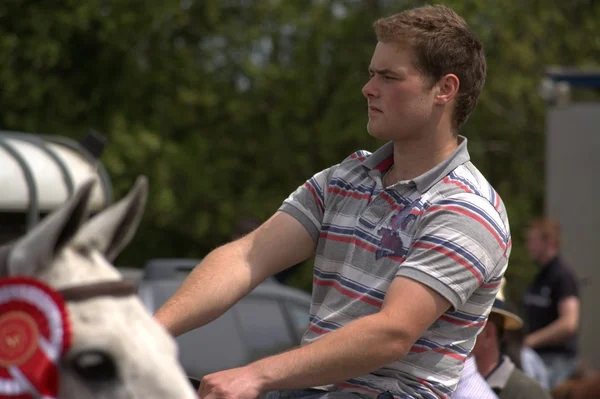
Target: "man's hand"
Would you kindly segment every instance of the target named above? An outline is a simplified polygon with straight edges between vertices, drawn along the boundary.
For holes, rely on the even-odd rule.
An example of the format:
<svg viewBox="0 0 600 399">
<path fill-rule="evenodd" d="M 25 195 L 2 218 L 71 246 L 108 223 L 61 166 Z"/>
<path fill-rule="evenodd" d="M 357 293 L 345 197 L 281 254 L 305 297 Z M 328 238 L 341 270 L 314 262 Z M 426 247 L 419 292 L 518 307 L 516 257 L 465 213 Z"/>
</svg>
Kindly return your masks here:
<svg viewBox="0 0 600 399">
<path fill-rule="evenodd" d="M 256 399 L 262 392 L 261 380 L 259 375 L 250 367 L 241 367 L 210 374 L 202 378 L 200 387 L 198 391 L 199 397 L 203 399 Z"/>
</svg>

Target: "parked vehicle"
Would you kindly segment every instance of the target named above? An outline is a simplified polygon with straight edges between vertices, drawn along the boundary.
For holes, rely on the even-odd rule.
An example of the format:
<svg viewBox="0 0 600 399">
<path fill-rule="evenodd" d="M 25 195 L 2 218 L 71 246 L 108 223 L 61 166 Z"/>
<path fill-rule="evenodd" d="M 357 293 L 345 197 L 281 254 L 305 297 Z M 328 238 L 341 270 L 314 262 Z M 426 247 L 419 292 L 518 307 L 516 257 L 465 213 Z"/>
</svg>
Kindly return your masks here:
<svg viewBox="0 0 600 399">
<path fill-rule="evenodd" d="M 205 326 L 177 337 L 181 362 L 188 376 L 200 378 L 207 374 L 222 370 L 245 365 L 260 358 L 280 352 L 298 345 L 307 326 L 311 299 L 307 293 L 281 284 L 273 279 L 268 279 L 241 300 L 222 316 Z M 151 312 L 155 312 L 177 289 L 187 274 L 199 263 L 199 259 L 154 259 L 147 262 L 142 275 L 138 282 L 138 293 L 142 301 Z M 136 278 L 132 273 L 127 272 L 128 278 Z"/>
</svg>

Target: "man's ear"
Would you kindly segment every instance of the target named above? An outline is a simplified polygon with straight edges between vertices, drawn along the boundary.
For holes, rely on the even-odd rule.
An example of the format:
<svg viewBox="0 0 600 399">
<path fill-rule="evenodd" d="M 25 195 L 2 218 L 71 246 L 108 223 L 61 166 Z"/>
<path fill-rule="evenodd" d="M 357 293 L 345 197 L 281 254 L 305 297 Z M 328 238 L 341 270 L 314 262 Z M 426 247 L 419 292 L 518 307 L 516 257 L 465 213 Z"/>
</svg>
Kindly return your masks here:
<svg viewBox="0 0 600 399">
<path fill-rule="evenodd" d="M 444 105 L 449 103 L 457 96 L 460 86 L 460 82 L 457 76 L 453 74 L 447 74 L 440 79 L 436 85 L 437 92 L 435 96 L 435 103 L 439 105 Z"/>
</svg>

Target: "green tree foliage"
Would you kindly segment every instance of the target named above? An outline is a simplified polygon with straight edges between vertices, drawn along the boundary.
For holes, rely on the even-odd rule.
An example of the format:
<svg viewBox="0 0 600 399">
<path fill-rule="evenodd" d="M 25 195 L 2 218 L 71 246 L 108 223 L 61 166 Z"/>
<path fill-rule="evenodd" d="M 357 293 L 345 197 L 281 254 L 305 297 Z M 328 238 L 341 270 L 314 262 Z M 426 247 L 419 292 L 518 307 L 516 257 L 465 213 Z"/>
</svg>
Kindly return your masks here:
<svg viewBox="0 0 600 399">
<path fill-rule="evenodd" d="M 142 227 L 131 246 L 119 259 L 120 264 L 138 266 L 152 256 L 200 257 L 229 238 L 235 219 L 248 215 L 264 219 L 275 211 L 283 199 L 308 177 L 359 149 L 373 150 L 382 144 L 366 134 L 366 106 L 360 90 L 367 77 L 367 68 L 375 42 L 371 24 L 375 18 L 423 3 L 418 1 L 346 0 L 191 0 L 151 2 L 128 0 L 99 0 L 51 2 L 1 1 L 0 6 L 0 128 L 79 137 L 89 128 L 99 129 L 109 137 L 109 145 L 102 159 L 113 179 L 117 198 L 124 194 L 139 173 L 149 176 L 151 185 L 149 204 Z M 523 249 L 522 233 L 527 219 L 543 210 L 544 103 L 536 91 L 546 65 L 552 64 L 583 66 L 598 62 L 600 50 L 597 22 L 600 16 L 600 4 L 592 1 L 445 1 L 465 17 L 485 43 L 488 60 L 488 81 L 479 105 L 462 132 L 469 138 L 473 161 L 497 188 L 507 205 L 514 238 L 513 257 L 508 271 L 511 293 L 518 293 L 533 271 Z M 295 277 L 295 285 L 309 289 L 311 268 L 309 263 Z"/>
</svg>

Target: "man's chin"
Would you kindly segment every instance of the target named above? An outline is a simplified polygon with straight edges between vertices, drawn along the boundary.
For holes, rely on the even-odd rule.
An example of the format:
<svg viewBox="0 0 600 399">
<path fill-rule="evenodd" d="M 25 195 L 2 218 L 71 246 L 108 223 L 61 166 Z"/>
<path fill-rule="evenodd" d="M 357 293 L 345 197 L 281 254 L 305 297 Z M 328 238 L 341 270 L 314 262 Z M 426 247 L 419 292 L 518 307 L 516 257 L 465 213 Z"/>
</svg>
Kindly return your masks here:
<svg viewBox="0 0 600 399">
<path fill-rule="evenodd" d="M 389 129 L 385 129 L 371 124 L 367 124 L 367 131 L 369 135 L 377 139 L 385 141 L 398 141 L 413 140 L 418 137 L 418 134 L 411 134 L 411 132 L 398 129 L 397 130 Z"/>
<path fill-rule="evenodd" d="M 369 135 L 375 138 L 380 140 L 389 141 L 394 140 L 394 135 L 382 129 L 378 129 L 375 127 L 368 124 L 367 127 L 367 131 Z"/>
</svg>

